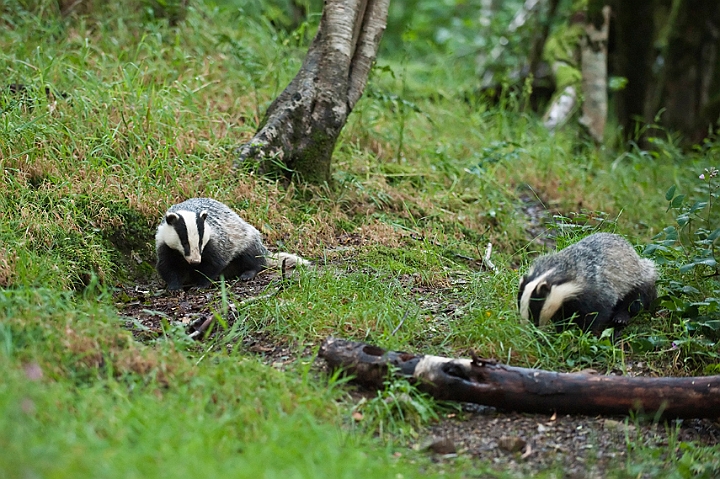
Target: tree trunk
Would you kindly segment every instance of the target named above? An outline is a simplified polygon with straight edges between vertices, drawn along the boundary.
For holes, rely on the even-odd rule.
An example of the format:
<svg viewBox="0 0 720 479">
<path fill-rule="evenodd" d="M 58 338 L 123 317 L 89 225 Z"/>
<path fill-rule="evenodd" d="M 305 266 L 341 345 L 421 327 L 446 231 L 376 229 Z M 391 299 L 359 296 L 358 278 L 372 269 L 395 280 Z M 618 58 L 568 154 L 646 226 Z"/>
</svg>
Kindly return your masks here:
<svg viewBox="0 0 720 479">
<path fill-rule="evenodd" d="M 389 0 L 326 0 L 318 31 L 299 72 L 287 87 L 271 104 L 259 129 L 251 140 L 240 148 L 238 163 L 250 160 L 258 161 L 261 172 L 267 172 L 276 167 L 278 161 L 287 175 L 298 175 L 303 182 L 319 183 L 329 182 L 331 177 L 331 157 L 338 137 L 349 115 L 363 92 L 386 25 Z"/>
<path fill-rule="evenodd" d="M 720 2 L 707 0 L 674 0 L 670 17 L 673 21 L 669 26 L 670 33 L 662 54 L 664 68 L 659 79 L 654 100 L 649 102 L 650 113 L 654 115 L 662 108 L 666 109 L 662 117 L 662 124 L 673 130 L 682 132 L 694 142 L 698 142 L 707 135 L 708 127 L 716 123 L 720 112 L 720 61 L 718 61 L 718 51 L 720 47 Z"/>
<path fill-rule="evenodd" d="M 582 115 L 580 123 L 587 127 L 588 131 L 597 144 L 602 142 L 607 118 L 607 53 L 609 30 L 610 6 L 603 6 L 597 14 L 589 9 L 587 22 L 585 26 L 585 34 L 581 41 L 581 55 L 582 89 L 583 94 Z M 591 2 L 591 6 L 595 4 L 602 2 Z"/>
<path fill-rule="evenodd" d="M 633 411 L 656 414 L 671 418 L 717 418 L 720 414 L 720 376 L 677 378 L 624 377 L 580 373 L 560 373 L 502 365 L 493 360 L 471 359 L 454 359 L 389 351 L 367 344 L 332 338 L 328 338 L 322 344 L 318 354 L 333 369 L 341 369 L 354 376 L 354 380 L 366 386 L 382 388 L 390 373 L 415 380 L 419 389 L 439 399 L 469 402 L 523 412 L 598 415 L 623 415 Z"/>
<path fill-rule="evenodd" d="M 647 92 L 652 80 L 651 65 L 653 61 L 653 41 L 655 32 L 653 19 L 654 5 L 654 0 L 636 0 L 632 1 L 618 0 L 614 3 L 617 21 L 616 26 L 616 53 L 614 74 L 627 78 L 627 88 L 617 93 L 617 114 L 619 122 L 624 128 L 626 138 L 633 138 L 637 120 L 644 123 L 652 120 L 652 116 L 646 114 L 645 104 L 648 96 Z"/>
<path fill-rule="evenodd" d="M 574 86 L 566 86 L 560 94 L 555 96 L 543 118 L 543 124 L 547 129 L 552 130 L 565 123 L 573 112 L 575 111 L 577 99 L 577 94 Z"/>
</svg>

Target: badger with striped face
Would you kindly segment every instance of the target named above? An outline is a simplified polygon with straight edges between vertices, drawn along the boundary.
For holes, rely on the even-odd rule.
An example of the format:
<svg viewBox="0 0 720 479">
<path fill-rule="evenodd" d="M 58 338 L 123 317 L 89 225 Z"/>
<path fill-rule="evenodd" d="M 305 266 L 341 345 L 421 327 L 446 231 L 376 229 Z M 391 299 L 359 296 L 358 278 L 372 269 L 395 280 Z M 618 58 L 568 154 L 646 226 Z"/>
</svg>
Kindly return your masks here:
<svg viewBox="0 0 720 479">
<path fill-rule="evenodd" d="M 585 331 L 591 331 L 596 334 L 609 327 L 614 327 L 617 332 L 628 324 L 631 318 L 650 306 L 657 296 L 655 283 L 657 275 L 654 263 L 647 259 L 641 259 L 629 242 L 619 235 L 606 233 L 596 233 L 556 253 L 543 256 L 535 260 L 527 274 L 521 278 L 518 296 L 518 305 L 522 318 L 532 320 L 537 327 L 553 322 L 559 332 L 571 322 L 576 324 Z"/>
<path fill-rule="evenodd" d="M 283 263 L 288 267 L 293 267 L 297 264 L 309 264 L 306 260 L 288 253 L 269 254 L 263 243 L 260 232 L 242 219 L 233 211 L 221 202 L 207 198 L 193 198 L 170 207 L 156 232 L 157 271 L 166 283 L 169 290 L 177 290 L 185 286 L 207 287 L 222 275 L 227 279 L 238 277 L 243 280 L 248 280 L 267 267 Z"/>
</svg>

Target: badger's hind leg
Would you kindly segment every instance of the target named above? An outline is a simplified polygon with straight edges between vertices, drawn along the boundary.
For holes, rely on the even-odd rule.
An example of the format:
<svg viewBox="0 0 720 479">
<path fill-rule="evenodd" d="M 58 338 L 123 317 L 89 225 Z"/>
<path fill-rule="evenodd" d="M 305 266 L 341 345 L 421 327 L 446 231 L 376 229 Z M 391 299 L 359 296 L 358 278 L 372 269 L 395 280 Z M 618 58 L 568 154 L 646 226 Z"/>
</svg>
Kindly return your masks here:
<svg viewBox="0 0 720 479">
<path fill-rule="evenodd" d="M 266 251 L 256 247 L 252 247 L 243 251 L 234 258 L 228 265 L 223 272 L 226 277 L 238 277 L 244 281 L 252 279 L 261 271 L 266 268 Z"/>
</svg>

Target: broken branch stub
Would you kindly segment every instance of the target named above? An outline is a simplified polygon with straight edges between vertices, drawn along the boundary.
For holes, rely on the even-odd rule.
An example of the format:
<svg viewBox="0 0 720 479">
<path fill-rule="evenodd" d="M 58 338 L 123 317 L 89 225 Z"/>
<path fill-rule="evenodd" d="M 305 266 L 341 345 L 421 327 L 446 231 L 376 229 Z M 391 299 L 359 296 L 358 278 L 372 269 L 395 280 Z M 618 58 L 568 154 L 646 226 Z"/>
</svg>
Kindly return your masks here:
<svg viewBox="0 0 720 479">
<path fill-rule="evenodd" d="M 493 360 L 473 359 L 454 359 L 428 355 L 415 355 L 403 352 L 386 351 L 376 346 L 334 338 L 326 338 L 318 354 L 333 369 L 341 369 L 353 376 L 355 381 L 367 387 L 381 388 L 390 374 L 413 380 L 421 391 L 428 393 L 437 399 L 468 402 L 523 412 L 598 415 L 623 415 L 633 411 L 660 415 L 672 418 L 720 417 L 720 376 L 673 378 L 607 376 L 583 373 L 561 373 L 502 365 Z"/>
</svg>

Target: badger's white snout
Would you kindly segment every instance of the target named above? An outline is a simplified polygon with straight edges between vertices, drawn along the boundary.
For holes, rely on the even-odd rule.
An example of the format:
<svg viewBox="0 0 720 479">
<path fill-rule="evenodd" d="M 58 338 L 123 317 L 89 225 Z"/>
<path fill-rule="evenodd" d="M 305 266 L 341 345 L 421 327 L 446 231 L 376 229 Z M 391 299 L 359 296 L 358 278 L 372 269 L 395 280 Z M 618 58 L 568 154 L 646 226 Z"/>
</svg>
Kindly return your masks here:
<svg viewBox="0 0 720 479">
<path fill-rule="evenodd" d="M 199 251 L 191 251 L 190 255 L 184 257 L 189 264 L 200 264 L 202 259 L 201 255 Z"/>
</svg>

